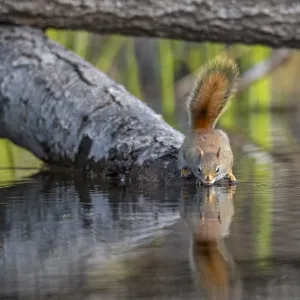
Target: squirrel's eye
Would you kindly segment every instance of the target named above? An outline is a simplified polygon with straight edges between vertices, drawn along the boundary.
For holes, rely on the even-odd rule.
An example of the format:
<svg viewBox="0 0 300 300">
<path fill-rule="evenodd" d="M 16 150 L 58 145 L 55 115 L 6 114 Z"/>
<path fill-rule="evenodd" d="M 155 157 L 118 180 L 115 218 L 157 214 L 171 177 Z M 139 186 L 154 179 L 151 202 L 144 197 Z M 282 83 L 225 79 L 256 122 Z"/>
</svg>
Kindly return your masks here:
<svg viewBox="0 0 300 300">
<path fill-rule="evenodd" d="M 216 173 L 219 173 L 220 170 L 219 165 L 216 169 Z"/>
<path fill-rule="evenodd" d="M 198 172 L 200 175 L 201 171 L 200 167 L 198 167 L 198 168 Z"/>
</svg>

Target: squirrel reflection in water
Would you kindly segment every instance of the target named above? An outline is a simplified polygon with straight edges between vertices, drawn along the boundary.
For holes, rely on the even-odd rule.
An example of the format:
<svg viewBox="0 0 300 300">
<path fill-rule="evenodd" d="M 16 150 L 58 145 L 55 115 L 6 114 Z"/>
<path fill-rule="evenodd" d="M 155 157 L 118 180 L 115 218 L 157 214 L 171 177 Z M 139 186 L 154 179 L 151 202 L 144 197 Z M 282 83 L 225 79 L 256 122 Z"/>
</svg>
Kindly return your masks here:
<svg viewBox="0 0 300 300">
<path fill-rule="evenodd" d="M 183 217 L 192 236 L 191 254 L 190 256 L 192 268 L 198 285 L 203 285 L 208 298 L 209 299 L 223 300 L 240 299 L 241 288 L 238 273 L 233 260 L 225 247 L 223 239 L 229 234 L 229 229 L 234 212 L 233 197 L 235 186 L 219 187 L 212 186 L 208 188 L 202 187 L 190 197 L 190 193 L 183 194 Z"/>
</svg>

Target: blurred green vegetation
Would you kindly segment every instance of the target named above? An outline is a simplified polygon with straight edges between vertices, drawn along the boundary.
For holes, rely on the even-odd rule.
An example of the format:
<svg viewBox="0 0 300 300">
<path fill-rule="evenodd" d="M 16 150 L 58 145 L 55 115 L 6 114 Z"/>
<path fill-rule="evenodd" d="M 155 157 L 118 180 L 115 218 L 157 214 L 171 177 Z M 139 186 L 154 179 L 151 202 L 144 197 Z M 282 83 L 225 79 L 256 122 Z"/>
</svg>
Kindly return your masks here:
<svg viewBox="0 0 300 300">
<path fill-rule="evenodd" d="M 180 128 L 176 121 L 178 113 L 187 114 L 181 108 L 185 99 L 180 99 L 176 93 L 176 87 L 182 79 L 198 72 L 204 63 L 218 55 L 227 52 L 238 61 L 242 72 L 252 67 L 259 62 L 268 58 L 272 51 L 270 48 L 259 46 L 247 46 L 235 44 L 231 46 L 215 43 L 194 43 L 182 41 L 162 39 L 140 39 L 115 35 L 109 36 L 101 36 L 81 31 L 59 30 L 48 29 L 46 33 L 49 37 L 93 64 L 98 68 L 123 85 L 134 95 L 152 107 L 166 119 L 173 127 Z M 272 99 L 272 81 L 271 77 L 266 77 L 252 85 L 234 100 L 220 120 L 220 124 L 224 127 L 233 130 L 245 131 L 254 142 L 266 150 L 270 150 L 272 146 L 269 130 L 270 122 L 270 114 L 266 113 L 270 107 Z M 29 161 L 34 165 L 41 165 L 38 161 L 33 159 L 31 154 L 16 147 L 7 141 L 1 141 L 0 148 L 1 154 L 0 167 L 9 167 L 13 169 L 20 166 L 24 168 L 24 161 Z M 14 171 L 7 173 L 7 181 L 17 178 Z M 253 109 L 265 112 L 258 116 L 250 113 Z M 193 79 L 188 81 L 192 84 Z M 153 67 L 150 71 L 149 66 Z"/>
<path fill-rule="evenodd" d="M 182 41 L 162 39 L 146 39 L 142 40 L 144 51 L 137 51 L 139 38 L 124 37 L 116 35 L 106 36 L 101 36 L 81 31 L 74 32 L 66 30 L 57 30 L 49 29 L 46 34 L 51 38 L 90 62 L 114 79 L 125 86 L 131 93 L 140 99 L 146 101 L 151 107 L 151 98 L 155 95 L 159 100 L 160 105 L 154 109 L 170 123 L 176 127 L 176 108 L 179 101 L 184 101 L 184 99 L 179 99 L 175 92 L 178 81 L 187 76 L 200 70 L 204 63 L 218 55 L 228 52 L 233 57 L 238 60 L 242 72 L 254 66 L 259 62 L 267 59 L 272 52 L 271 48 L 260 46 L 248 46 L 236 44 L 231 46 L 218 43 L 194 43 Z M 241 112 L 246 113 L 251 110 L 269 110 L 272 97 L 272 81 L 270 77 L 266 77 L 253 84 L 238 97 L 239 101 L 234 101 L 220 121 L 223 126 L 235 129 L 240 122 L 239 118 Z M 149 60 L 152 60 L 156 72 L 148 72 Z M 151 92 L 146 93 L 144 89 L 152 83 L 153 96 Z M 246 121 L 243 117 L 243 122 L 251 122 L 250 118 Z M 142 82 L 141 77 L 148 77 L 148 78 Z"/>
<path fill-rule="evenodd" d="M 30 153 L 26 150 L 15 145 L 9 141 L 4 139 L 0 139 L 0 187 L 8 186 L 21 179 L 29 176 L 34 174 L 41 168 L 42 164 L 34 155 Z"/>
<path fill-rule="evenodd" d="M 273 256 L 272 255 L 272 209 L 273 193 L 268 190 L 262 196 L 255 187 L 253 190 L 253 198 L 252 225 L 254 229 L 255 233 L 255 242 L 254 244 L 256 257 L 258 262 L 258 266 L 262 269 L 266 269 L 271 267 L 268 259 Z M 255 167 L 253 171 L 253 175 L 264 180 L 268 182 L 272 182 L 272 170 L 270 167 L 268 161 Z"/>
</svg>

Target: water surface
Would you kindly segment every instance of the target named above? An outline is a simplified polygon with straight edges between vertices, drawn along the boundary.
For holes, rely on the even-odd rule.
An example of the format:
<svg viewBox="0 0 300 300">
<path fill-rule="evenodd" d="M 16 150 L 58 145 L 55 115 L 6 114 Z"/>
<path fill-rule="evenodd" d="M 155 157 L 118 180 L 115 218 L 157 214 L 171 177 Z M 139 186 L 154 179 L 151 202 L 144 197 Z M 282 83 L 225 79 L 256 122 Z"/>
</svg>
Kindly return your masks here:
<svg viewBox="0 0 300 300">
<path fill-rule="evenodd" d="M 13 183 L 3 184 L 0 190 L 0 299 L 230 299 L 300 299 L 300 203 L 300 176 L 299 149 L 297 137 L 287 136 L 278 119 L 274 115 L 269 135 L 272 147 L 254 142 L 251 138 L 240 138 L 234 135 L 233 143 L 235 156 L 235 174 L 239 181 L 238 187 L 229 187 L 225 184 L 211 188 L 197 187 L 190 183 L 163 186 L 150 183 L 134 184 L 113 179 L 95 181 L 78 177 L 71 177 L 44 172 Z M 3 167 L 0 171 L 0 183 L 10 170 Z"/>
</svg>

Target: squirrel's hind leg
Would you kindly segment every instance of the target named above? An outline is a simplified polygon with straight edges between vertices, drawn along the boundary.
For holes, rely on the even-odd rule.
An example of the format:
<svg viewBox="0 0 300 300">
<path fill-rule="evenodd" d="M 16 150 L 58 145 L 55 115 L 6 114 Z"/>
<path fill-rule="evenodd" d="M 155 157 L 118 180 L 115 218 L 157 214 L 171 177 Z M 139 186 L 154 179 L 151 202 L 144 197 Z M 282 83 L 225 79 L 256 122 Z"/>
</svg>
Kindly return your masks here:
<svg viewBox="0 0 300 300">
<path fill-rule="evenodd" d="M 192 176 L 192 171 L 190 169 L 186 168 L 182 168 L 181 171 L 181 177 L 186 178 L 188 178 Z"/>
<path fill-rule="evenodd" d="M 232 171 L 232 170 L 231 168 L 227 174 L 227 176 L 229 184 L 233 185 L 236 184 L 237 184 L 237 180 L 233 174 Z"/>
</svg>

